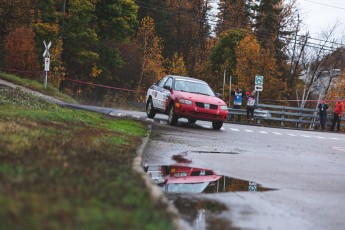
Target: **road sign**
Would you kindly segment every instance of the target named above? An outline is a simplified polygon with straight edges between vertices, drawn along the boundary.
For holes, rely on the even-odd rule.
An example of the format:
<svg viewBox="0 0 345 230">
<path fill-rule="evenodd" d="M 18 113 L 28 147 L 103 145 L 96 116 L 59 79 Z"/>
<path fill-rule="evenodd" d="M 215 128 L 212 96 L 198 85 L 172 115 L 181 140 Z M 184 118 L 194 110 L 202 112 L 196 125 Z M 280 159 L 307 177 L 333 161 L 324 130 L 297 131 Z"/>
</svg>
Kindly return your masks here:
<svg viewBox="0 0 345 230">
<path fill-rule="evenodd" d="M 248 190 L 250 192 L 256 192 L 257 190 L 257 184 L 255 182 L 251 182 L 250 180 Z"/>
<path fill-rule="evenodd" d="M 45 48 L 45 50 L 43 54 L 43 57 L 50 57 L 50 55 L 49 50 L 51 46 L 51 42 L 50 41 L 47 45 L 44 39 L 44 41 L 43 41 Z"/>
<path fill-rule="evenodd" d="M 261 85 L 255 85 L 255 91 L 263 91 L 263 86 Z"/>
<path fill-rule="evenodd" d="M 50 59 L 51 58 L 47 57 L 45 59 L 45 66 L 44 70 L 47 71 L 49 71 L 50 67 Z"/>
<path fill-rule="evenodd" d="M 263 85 L 263 76 L 256 76 L 255 79 L 255 85 Z"/>
</svg>

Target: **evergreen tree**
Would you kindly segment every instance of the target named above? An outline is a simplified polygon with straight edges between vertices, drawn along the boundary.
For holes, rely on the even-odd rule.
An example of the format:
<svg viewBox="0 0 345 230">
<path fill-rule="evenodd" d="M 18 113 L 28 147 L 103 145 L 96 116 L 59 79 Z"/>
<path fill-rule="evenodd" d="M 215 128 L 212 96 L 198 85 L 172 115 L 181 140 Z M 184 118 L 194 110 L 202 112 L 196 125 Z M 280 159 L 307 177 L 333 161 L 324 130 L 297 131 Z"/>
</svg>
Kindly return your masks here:
<svg viewBox="0 0 345 230">
<path fill-rule="evenodd" d="M 238 29 L 242 28 L 243 29 L 250 28 L 249 17 L 249 11 L 247 11 L 247 6 L 246 1 L 242 0 L 220 0 L 219 2 L 219 6 L 218 8 L 219 12 L 217 16 L 218 18 L 218 22 L 216 30 L 217 35 L 219 35 L 223 32 L 230 29 Z"/>
</svg>

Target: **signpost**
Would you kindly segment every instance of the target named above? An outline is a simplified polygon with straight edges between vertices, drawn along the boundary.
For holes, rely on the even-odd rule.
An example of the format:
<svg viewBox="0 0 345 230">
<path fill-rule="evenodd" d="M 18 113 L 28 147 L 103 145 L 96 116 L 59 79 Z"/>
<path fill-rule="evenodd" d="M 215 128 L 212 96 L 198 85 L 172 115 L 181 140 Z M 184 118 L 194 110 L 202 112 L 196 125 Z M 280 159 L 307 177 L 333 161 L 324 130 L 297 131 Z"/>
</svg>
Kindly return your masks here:
<svg viewBox="0 0 345 230">
<path fill-rule="evenodd" d="M 46 72 L 45 77 L 44 85 L 46 89 L 47 86 L 47 81 L 48 73 L 50 69 L 50 55 L 49 50 L 51 46 L 51 42 L 50 41 L 47 45 L 45 41 L 43 41 L 45 48 L 45 50 L 43 54 L 44 60 L 44 71 Z"/>
<path fill-rule="evenodd" d="M 261 76 L 257 75 L 255 78 L 255 91 L 257 91 L 258 92 L 257 95 L 257 103 L 259 103 L 259 91 L 260 92 L 263 91 L 263 76 Z"/>
</svg>

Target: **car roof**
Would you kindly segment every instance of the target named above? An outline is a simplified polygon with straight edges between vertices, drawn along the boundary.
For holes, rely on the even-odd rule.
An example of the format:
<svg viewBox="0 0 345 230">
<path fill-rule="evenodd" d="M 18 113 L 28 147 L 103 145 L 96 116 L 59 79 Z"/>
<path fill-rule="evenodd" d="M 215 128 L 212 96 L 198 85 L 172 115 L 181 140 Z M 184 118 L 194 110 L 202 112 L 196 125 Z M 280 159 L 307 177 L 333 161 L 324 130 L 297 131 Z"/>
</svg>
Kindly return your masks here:
<svg viewBox="0 0 345 230">
<path fill-rule="evenodd" d="M 195 78 L 188 77 L 175 75 L 167 75 L 175 79 L 176 80 L 181 80 L 194 81 L 202 83 L 207 84 L 205 81 Z"/>
</svg>

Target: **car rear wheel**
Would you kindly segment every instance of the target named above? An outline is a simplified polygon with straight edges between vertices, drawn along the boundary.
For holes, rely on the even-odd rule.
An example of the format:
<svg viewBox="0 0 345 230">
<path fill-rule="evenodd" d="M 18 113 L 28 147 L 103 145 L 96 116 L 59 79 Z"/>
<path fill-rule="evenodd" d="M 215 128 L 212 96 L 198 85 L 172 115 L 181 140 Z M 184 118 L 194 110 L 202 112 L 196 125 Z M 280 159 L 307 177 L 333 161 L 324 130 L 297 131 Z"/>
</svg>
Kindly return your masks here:
<svg viewBox="0 0 345 230">
<path fill-rule="evenodd" d="M 175 109 L 173 103 L 172 106 L 171 104 L 169 108 L 168 119 L 168 124 L 173 126 L 177 126 L 176 125 L 178 121 L 178 118 L 176 114 L 175 113 Z"/>
<path fill-rule="evenodd" d="M 188 122 L 191 124 L 193 124 L 197 121 L 194 119 L 188 119 Z"/>
<path fill-rule="evenodd" d="M 221 129 L 221 128 L 223 124 L 223 122 L 219 121 L 215 122 L 212 122 L 212 125 L 213 129 L 217 130 Z"/>
<path fill-rule="evenodd" d="M 152 98 L 148 99 L 146 106 L 146 111 L 147 117 L 153 119 L 155 117 L 156 113 L 156 112 L 153 107 L 153 104 L 151 99 Z"/>
</svg>

